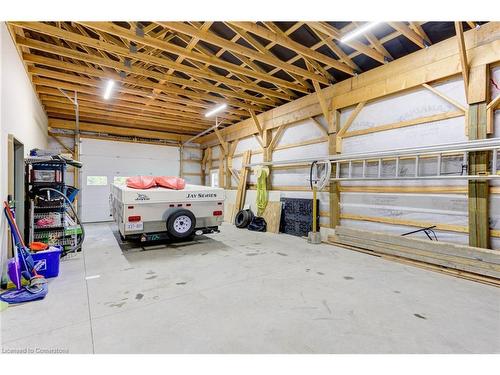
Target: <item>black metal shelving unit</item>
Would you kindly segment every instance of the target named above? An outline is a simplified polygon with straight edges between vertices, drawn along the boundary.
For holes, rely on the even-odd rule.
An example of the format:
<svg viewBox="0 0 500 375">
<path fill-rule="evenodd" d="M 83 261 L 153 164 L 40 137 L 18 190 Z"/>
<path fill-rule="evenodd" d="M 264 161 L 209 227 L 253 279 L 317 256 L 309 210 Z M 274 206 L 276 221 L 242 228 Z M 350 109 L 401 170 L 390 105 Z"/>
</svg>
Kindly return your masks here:
<svg viewBox="0 0 500 375">
<path fill-rule="evenodd" d="M 75 221 L 68 209 L 68 204 L 57 193 L 44 191 L 40 189 L 47 188 L 54 189 L 64 194 L 67 194 L 68 187 L 65 183 L 66 169 L 66 162 L 61 160 L 54 160 L 44 157 L 30 157 L 25 160 L 25 189 L 26 193 L 25 210 L 26 225 L 25 226 L 25 237 L 29 243 L 33 241 L 42 242 L 52 245 L 62 245 L 67 251 L 76 244 L 78 237 L 81 233 L 81 228 Z"/>
</svg>

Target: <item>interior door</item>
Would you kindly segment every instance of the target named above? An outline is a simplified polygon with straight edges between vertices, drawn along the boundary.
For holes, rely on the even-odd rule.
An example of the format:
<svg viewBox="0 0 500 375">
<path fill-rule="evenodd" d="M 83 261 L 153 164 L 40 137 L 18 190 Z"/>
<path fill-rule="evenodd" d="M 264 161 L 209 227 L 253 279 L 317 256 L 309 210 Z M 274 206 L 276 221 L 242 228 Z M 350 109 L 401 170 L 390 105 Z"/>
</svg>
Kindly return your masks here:
<svg viewBox="0 0 500 375">
<path fill-rule="evenodd" d="M 142 144 L 126 142 L 107 141 L 83 138 L 81 144 L 80 160 L 84 164 L 81 171 L 82 179 L 81 201 L 82 205 L 81 218 L 82 222 L 99 222 L 112 220 L 109 204 L 110 185 L 117 179 L 139 175 L 170 175 L 179 176 L 179 147 Z"/>
</svg>

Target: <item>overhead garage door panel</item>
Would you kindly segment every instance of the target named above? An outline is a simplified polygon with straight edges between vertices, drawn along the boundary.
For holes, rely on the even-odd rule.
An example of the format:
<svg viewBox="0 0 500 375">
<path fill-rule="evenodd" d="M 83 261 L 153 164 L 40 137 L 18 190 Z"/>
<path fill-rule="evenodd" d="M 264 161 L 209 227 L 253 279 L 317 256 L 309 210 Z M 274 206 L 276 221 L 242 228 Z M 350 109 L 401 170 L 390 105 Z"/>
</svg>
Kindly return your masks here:
<svg viewBox="0 0 500 375">
<path fill-rule="evenodd" d="M 113 182 L 115 177 L 125 177 L 137 175 L 179 175 L 179 149 L 176 147 L 97 140 L 84 138 L 81 145 L 82 177 L 82 222 L 94 222 L 111 220 L 109 205 L 109 196 L 110 186 Z"/>
</svg>

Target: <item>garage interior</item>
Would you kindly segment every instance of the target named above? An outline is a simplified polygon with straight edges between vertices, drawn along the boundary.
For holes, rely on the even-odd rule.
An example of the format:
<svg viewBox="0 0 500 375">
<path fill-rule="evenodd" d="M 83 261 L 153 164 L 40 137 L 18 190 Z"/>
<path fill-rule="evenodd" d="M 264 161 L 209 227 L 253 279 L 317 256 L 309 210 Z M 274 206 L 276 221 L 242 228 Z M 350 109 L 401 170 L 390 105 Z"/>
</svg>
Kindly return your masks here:
<svg viewBox="0 0 500 375">
<path fill-rule="evenodd" d="M 43 278 L 46 297 L 22 303 L 1 301 L 0 332 L 2 353 L 28 353 L 37 349 L 50 353 L 219 353 L 223 354 L 404 353 L 500 353 L 500 22 L 444 22 L 268 21 L 141 22 L 9 21 L 1 23 L 1 197 L 8 205 L 1 217 L 0 237 L 2 294 L 17 288 L 8 270 L 25 244 L 29 255 L 35 242 L 59 247 L 58 276 Z M 38 211 L 33 194 L 58 185 L 66 198 L 58 198 L 63 211 Z M 129 211 L 164 203 L 149 192 L 166 192 L 165 196 L 186 192 L 186 199 L 168 201 L 152 229 L 142 210 L 127 216 Z M 185 188 L 129 187 L 134 176 L 141 184 L 167 175 Z M 60 217 L 63 237 L 54 238 L 41 221 Z M 36 277 L 23 277 L 17 290 L 27 294 Z M 11 210 L 24 241 L 14 241 Z M 37 186 L 36 176 L 60 178 Z"/>
</svg>

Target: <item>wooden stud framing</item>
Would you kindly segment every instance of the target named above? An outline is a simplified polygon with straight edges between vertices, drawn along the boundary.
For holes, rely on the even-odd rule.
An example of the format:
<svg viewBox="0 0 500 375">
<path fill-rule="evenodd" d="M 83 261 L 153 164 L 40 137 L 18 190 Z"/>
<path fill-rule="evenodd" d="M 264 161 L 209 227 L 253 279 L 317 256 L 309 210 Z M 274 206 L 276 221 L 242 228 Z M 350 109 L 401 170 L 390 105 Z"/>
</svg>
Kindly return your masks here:
<svg viewBox="0 0 500 375">
<path fill-rule="evenodd" d="M 340 186 L 339 182 L 335 181 L 330 181 L 329 188 L 329 217 L 330 219 L 329 224 L 330 228 L 334 228 L 340 224 Z M 340 152 L 337 148 L 337 135 L 340 129 L 340 110 L 334 109 L 332 113 L 332 120 L 333 132 L 329 135 L 329 139 L 328 143 L 329 147 L 329 154 L 334 155 Z M 335 175 L 336 171 L 336 166 L 332 165 L 332 175 Z"/>
<path fill-rule="evenodd" d="M 453 111 L 440 114 L 423 117 L 414 119 L 406 120 L 395 123 L 383 125 L 375 126 L 370 128 L 351 131 L 346 133 L 342 135 L 342 138 L 352 137 L 367 134 L 384 131 L 397 129 L 416 125 L 426 123 L 438 121 L 457 117 L 464 116 L 464 113 L 461 111 Z"/>
<path fill-rule="evenodd" d="M 243 157 L 241 170 L 239 176 L 239 181 L 238 185 L 235 205 L 235 209 L 234 213 L 235 213 L 242 209 L 244 204 L 247 185 L 248 174 L 249 168 L 244 165 L 250 163 L 251 154 L 251 150 L 246 151 Z"/>
<path fill-rule="evenodd" d="M 490 248 L 489 215 L 489 185 L 488 181 L 478 181 L 474 180 L 468 182 L 469 221 L 469 245 L 477 247 Z M 468 120 L 469 122 L 469 140 L 482 139 L 487 138 L 486 114 L 486 103 L 479 103 L 470 105 Z M 486 173 L 488 168 L 489 152 L 478 152 L 469 154 L 469 174 L 479 174 Z"/>
<path fill-rule="evenodd" d="M 449 97 L 442 93 L 438 90 L 431 86 L 431 85 L 424 83 L 422 86 L 435 94 L 454 106 L 458 109 L 465 113 L 466 112 L 466 108 L 455 100 Z"/>
<path fill-rule="evenodd" d="M 463 29 L 462 22 L 456 21 L 455 22 L 456 38 L 457 38 L 459 54 L 460 59 L 462 76 L 463 78 L 467 102 L 469 102 L 468 96 L 469 80 L 469 68 L 467 54 Z"/>
</svg>

